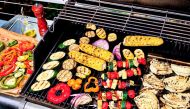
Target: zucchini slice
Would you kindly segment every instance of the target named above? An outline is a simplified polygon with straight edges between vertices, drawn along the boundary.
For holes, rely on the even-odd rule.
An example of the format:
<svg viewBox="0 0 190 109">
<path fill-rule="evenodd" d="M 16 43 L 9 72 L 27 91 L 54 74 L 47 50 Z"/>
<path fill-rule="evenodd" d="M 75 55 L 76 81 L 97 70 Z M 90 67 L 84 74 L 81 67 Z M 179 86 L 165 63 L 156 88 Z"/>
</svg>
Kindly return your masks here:
<svg viewBox="0 0 190 109">
<path fill-rule="evenodd" d="M 59 52 L 56 52 L 52 54 L 51 53 L 50 60 L 52 60 L 54 61 L 62 59 L 65 55 L 65 53 L 61 51 L 57 51 Z"/>
<path fill-rule="evenodd" d="M 48 81 L 38 81 L 40 82 L 36 82 L 31 86 L 31 90 L 35 92 L 38 91 L 40 91 L 46 89 L 50 87 L 50 82 Z"/>
<path fill-rule="evenodd" d="M 41 81 L 48 80 L 54 77 L 55 75 L 55 71 L 53 70 L 47 70 L 42 72 L 37 76 L 36 80 L 39 81 Z"/>
<path fill-rule="evenodd" d="M 60 63 L 58 62 L 60 61 L 52 61 L 45 63 L 42 67 L 44 70 L 48 70 L 56 68 Z"/>
<path fill-rule="evenodd" d="M 25 70 L 26 69 L 17 69 L 19 70 L 14 73 L 14 77 L 16 77 L 17 78 L 22 76 L 23 74 L 24 76 Z"/>
</svg>

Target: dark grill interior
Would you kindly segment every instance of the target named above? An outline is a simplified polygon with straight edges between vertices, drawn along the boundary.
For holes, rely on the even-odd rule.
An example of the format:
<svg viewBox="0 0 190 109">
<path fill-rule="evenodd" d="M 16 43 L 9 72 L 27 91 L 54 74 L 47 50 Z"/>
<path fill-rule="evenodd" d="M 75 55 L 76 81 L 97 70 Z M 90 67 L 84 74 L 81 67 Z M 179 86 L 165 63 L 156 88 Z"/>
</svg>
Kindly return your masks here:
<svg viewBox="0 0 190 109">
<path fill-rule="evenodd" d="M 89 22 L 95 23 L 98 27 L 104 27 L 107 31 L 111 31 L 117 33 L 120 41 L 127 35 L 145 35 L 158 36 L 164 38 L 165 42 L 162 46 L 158 47 L 150 47 L 147 49 L 149 53 L 159 54 L 166 58 L 170 58 L 177 59 L 185 61 L 190 61 L 190 28 L 190 21 L 189 23 L 190 16 L 186 14 L 182 14 L 165 10 L 152 9 L 143 7 L 139 7 L 131 5 L 124 5 L 106 2 L 101 1 L 97 2 L 86 1 L 83 3 L 78 3 L 74 6 L 75 2 L 68 2 L 64 8 L 56 18 L 54 23 L 46 34 L 43 40 L 39 44 L 34 53 L 35 53 L 35 74 L 31 77 L 29 81 L 26 85 L 21 93 L 28 100 L 36 103 L 50 106 L 54 108 L 69 108 L 73 107 L 68 103 L 68 100 L 58 105 L 52 105 L 46 101 L 47 90 L 40 92 L 36 93 L 30 92 L 30 88 L 32 84 L 35 80 L 37 76 L 41 71 L 41 67 L 46 61 L 50 54 L 51 53 L 58 50 L 56 48 L 58 44 L 64 40 L 72 38 L 76 39 L 84 34 L 84 25 Z M 91 104 L 80 108 L 91 108 Z M 57 82 L 55 79 L 50 82 L 55 85 Z"/>
</svg>

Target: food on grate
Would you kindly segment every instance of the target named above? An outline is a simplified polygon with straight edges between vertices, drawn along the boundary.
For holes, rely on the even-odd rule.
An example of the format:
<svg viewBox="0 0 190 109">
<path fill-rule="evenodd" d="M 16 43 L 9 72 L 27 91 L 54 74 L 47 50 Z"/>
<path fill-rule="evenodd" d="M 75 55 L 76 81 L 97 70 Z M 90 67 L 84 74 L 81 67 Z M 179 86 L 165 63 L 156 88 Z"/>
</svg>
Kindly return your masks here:
<svg viewBox="0 0 190 109">
<path fill-rule="evenodd" d="M 133 86 L 135 86 L 137 85 L 133 82 L 135 81 L 130 80 L 128 81 L 124 81 L 113 79 L 114 80 L 107 79 L 106 80 L 101 82 L 101 83 L 104 88 L 115 89 L 116 89 L 116 87 L 119 89 L 124 89 L 129 88 Z M 105 77 L 101 77 L 104 78 L 105 80 Z M 106 75 L 101 75 L 104 76 Z"/>
<path fill-rule="evenodd" d="M 36 82 L 31 86 L 31 90 L 34 91 L 39 91 L 49 88 L 51 84 L 50 83 L 49 81 L 38 81 L 40 82 Z"/>
<path fill-rule="evenodd" d="M 98 47 L 88 44 L 80 44 L 80 49 L 84 52 L 90 55 L 97 57 L 106 61 L 109 62 L 113 61 L 114 57 L 112 53 L 108 51 Z"/>
<path fill-rule="evenodd" d="M 135 98 L 136 94 L 134 90 L 123 91 L 117 90 L 113 90 L 111 91 L 107 91 L 99 92 L 98 96 L 99 94 L 99 98 L 97 99 L 104 101 L 111 100 L 116 101 L 121 100 L 125 101 L 129 98 L 128 97 L 131 99 Z"/>
<path fill-rule="evenodd" d="M 123 49 L 122 51 L 123 55 L 125 58 L 126 59 L 134 59 L 134 54 L 128 49 Z"/>
<path fill-rule="evenodd" d="M 56 74 L 54 70 L 46 70 L 42 72 L 37 76 L 36 80 L 39 81 L 43 81 L 48 80 L 54 77 L 55 77 Z"/>
<path fill-rule="evenodd" d="M 150 74 L 144 75 L 143 78 L 143 85 L 144 87 L 148 87 L 153 88 L 159 90 L 163 90 L 165 86 L 164 85 L 163 81 L 159 79 L 153 74 L 152 73 Z"/>
<path fill-rule="evenodd" d="M 159 104 L 159 102 L 155 94 L 149 91 L 146 91 L 142 93 L 134 98 L 134 100 L 136 104 L 139 109 L 160 109 Z"/>
<path fill-rule="evenodd" d="M 88 80 L 84 85 L 84 92 L 98 92 L 100 88 L 99 87 L 98 83 L 98 79 L 94 77 L 89 77 Z M 94 85 L 94 87 L 88 86 L 93 83 Z M 93 82 L 92 83 L 92 81 L 93 81 Z"/>
<path fill-rule="evenodd" d="M 173 108 L 178 109 L 189 109 L 190 107 L 190 94 L 188 93 L 171 93 L 167 94 L 164 94 L 160 99 L 163 103 Z"/>
<path fill-rule="evenodd" d="M 65 55 L 65 53 L 61 51 L 57 51 L 59 52 L 52 53 L 50 56 L 50 60 L 56 61 L 62 59 Z"/>
<path fill-rule="evenodd" d="M 138 59 L 145 58 L 145 56 L 144 52 L 140 49 L 136 49 L 134 52 L 135 55 Z"/>
<path fill-rule="evenodd" d="M 81 94 L 75 94 L 77 95 L 73 98 L 72 99 L 70 103 L 76 108 L 80 105 L 84 105 L 89 103 L 92 102 L 92 97 L 88 94 L 83 93 Z"/>
<path fill-rule="evenodd" d="M 105 39 L 106 37 L 106 31 L 102 28 L 98 28 L 96 31 L 96 35 L 101 39 Z"/>
<path fill-rule="evenodd" d="M 167 105 L 163 105 L 165 106 L 161 107 L 161 109 L 173 109 L 173 108 Z"/>
<path fill-rule="evenodd" d="M 145 92 L 148 91 L 149 91 L 155 94 L 156 96 L 159 92 L 159 90 L 153 88 L 147 87 L 142 87 L 144 88 L 140 89 L 140 93 L 139 91 L 140 94 Z"/>
<path fill-rule="evenodd" d="M 123 41 L 123 45 L 126 46 L 159 46 L 163 44 L 164 42 L 162 38 L 149 36 L 126 36 Z"/>
<path fill-rule="evenodd" d="M 90 39 L 87 37 L 81 37 L 79 41 L 80 45 L 82 43 L 86 43 L 86 44 L 90 42 Z"/>
<path fill-rule="evenodd" d="M 65 41 L 64 42 L 59 44 L 58 47 L 58 48 L 62 49 L 67 47 L 77 42 L 76 41 L 75 39 L 69 39 Z"/>
<path fill-rule="evenodd" d="M 0 41 L 0 52 L 4 50 L 5 48 L 5 47 L 4 43 Z"/>
<path fill-rule="evenodd" d="M 190 67 L 189 66 L 185 66 L 173 64 L 171 64 L 171 67 L 174 72 L 178 75 L 183 76 L 190 76 Z"/>
<path fill-rule="evenodd" d="M 189 77 L 177 76 L 173 76 L 171 77 L 165 78 L 163 81 L 165 85 L 165 89 L 171 92 L 183 92 L 190 89 L 190 81 Z"/>
<path fill-rule="evenodd" d="M 63 70 L 59 71 L 59 72 L 56 77 L 59 81 L 64 82 L 66 82 L 72 78 L 72 72 L 68 70 Z"/>
<path fill-rule="evenodd" d="M 77 76 L 83 79 L 87 77 L 86 76 L 90 75 L 91 74 L 91 70 L 88 68 L 84 66 L 78 66 L 77 69 L 76 77 Z"/>
<path fill-rule="evenodd" d="M 77 62 L 86 66 L 94 69 L 98 71 L 103 71 L 106 67 L 106 62 L 104 60 L 91 56 L 84 53 L 79 52 L 75 51 L 71 51 L 70 53 L 69 51 L 69 57 L 73 59 Z"/>
<path fill-rule="evenodd" d="M 96 46 L 105 50 L 109 50 L 109 44 L 106 40 L 100 39 L 91 44 L 94 46 Z"/>
<path fill-rule="evenodd" d="M 76 62 L 72 59 L 68 59 L 64 61 L 62 65 L 62 68 L 66 70 L 70 70 L 74 68 L 75 66 L 76 68 Z"/>
<path fill-rule="evenodd" d="M 86 29 L 95 30 L 96 30 L 96 25 L 92 23 L 87 23 L 86 25 Z"/>
<path fill-rule="evenodd" d="M 95 35 L 96 35 L 94 31 L 88 31 L 85 33 L 85 37 L 86 36 L 89 38 L 95 37 Z"/>
<path fill-rule="evenodd" d="M 108 36 L 107 40 L 110 42 L 116 41 L 117 39 L 117 35 L 114 33 L 109 33 Z"/>
<path fill-rule="evenodd" d="M 50 70 L 55 68 L 59 66 L 60 62 L 59 64 L 59 61 L 51 61 L 46 63 L 41 67 L 45 70 Z"/>
<path fill-rule="evenodd" d="M 63 102 L 68 98 L 69 98 L 69 97 L 71 93 L 71 91 L 68 85 L 63 83 L 60 83 L 50 89 L 47 94 L 47 99 L 48 101 L 53 103 L 54 104 L 59 104 Z"/>
<path fill-rule="evenodd" d="M 68 85 L 68 86 L 72 87 L 73 90 L 77 90 L 81 88 L 82 81 L 83 80 L 79 79 L 74 80 L 76 79 L 70 79 L 70 81 L 69 79 L 67 83 Z"/>
<path fill-rule="evenodd" d="M 80 49 L 79 50 L 79 45 L 77 44 L 73 44 L 69 46 L 69 51 L 79 51 Z"/>
<path fill-rule="evenodd" d="M 121 43 L 118 44 L 114 47 L 112 52 L 114 56 L 115 55 L 117 59 L 118 60 L 122 60 L 121 53 L 120 54 L 120 49 Z"/>
<path fill-rule="evenodd" d="M 132 109 L 133 108 L 133 104 L 128 101 L 119 101 L 117 102 L 113 101 L 109 101 L 109 103 L 106 101 L 99 100 L 97 101 L 98 109 Z"/>
<path fill-rule="evenodd" d="M 156 59 L 152 59 L 150 63 L 150 68 L 151 72 L 157 75 L 168 75 L 172 73 L 173 73 L 173 72 L 169 64 L 169 63 L 159 61 Z"/>
</svg>

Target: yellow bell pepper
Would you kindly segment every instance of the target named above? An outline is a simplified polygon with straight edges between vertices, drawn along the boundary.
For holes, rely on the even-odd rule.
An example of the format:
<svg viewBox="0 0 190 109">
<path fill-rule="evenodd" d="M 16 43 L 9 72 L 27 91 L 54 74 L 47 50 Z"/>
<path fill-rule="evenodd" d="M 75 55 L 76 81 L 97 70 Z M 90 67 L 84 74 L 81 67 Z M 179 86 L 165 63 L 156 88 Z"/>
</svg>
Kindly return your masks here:
<svg viewBox="0 0 190 109">
<path fill-rule="evenodd" d="M 22 62 L 28 59 L 29 57 L 29 55 L 22 55 L 24 56 L 19 56 L 18 59 L 18 61 Z"/>
</svg>

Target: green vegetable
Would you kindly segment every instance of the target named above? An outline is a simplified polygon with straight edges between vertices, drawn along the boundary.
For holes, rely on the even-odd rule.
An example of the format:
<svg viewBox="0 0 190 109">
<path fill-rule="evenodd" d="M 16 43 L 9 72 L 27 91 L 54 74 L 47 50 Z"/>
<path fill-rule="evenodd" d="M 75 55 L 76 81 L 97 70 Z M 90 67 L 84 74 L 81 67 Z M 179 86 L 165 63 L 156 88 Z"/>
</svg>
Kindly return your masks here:
<svg viewBox="0 0 190 109">
<path fill-rule="evenodd" d="M 41 81 L 48 80 L 56 76 L 56 74 L 54 70 L 48 70 L 44 71 L 38 75 L 36 79 L 37 81 Z"/>
<path fill-rule="evenodd" d="M 127 101 L 127 92 L 124 91 L 123 94 L 123 98 L 121 99 L 125 101 L 126 99 Z"/>
<path fill-rule="evenodd" d="M 113 71 L 113 64 L 114 63 L 110 62 L 108 64 L 108 71 Z"/>
<path fill-rule="evenodd" d="M 4 81 L 4 85 L 8 87 L 10 89 L 17 87 L 16 86 L 17 81 L 16 77 L 12 76 L 8 76 Z"/>
<path fill-rule="evenodd" d="M 14 40 L 8 43 L 9 48 L 10 47 L 14 46 L 14 45 L 18 44 L 18 41 L 16 40 Z"/>
<path fill-rule="evenodd" d="M 129 62 L 129 68 L 135 67 L 134 66 L 134 64 L 132 59 L 130 59 Z"/>
<path fill-rule="evenodd" d="M 29 57 L 28 60 L 33 60 L 33 57 Z"/>
<path fill-rule="evenodd" d="M 14 73 L 14 77 L 16 77 L 17 78 L 22 76 L 23 74 L 24 76 L 25 70 L 26 69 L 19 69 Z"/>
<path fill-rule="evenodd" d="M 2 77 L 4 78 L 1 78 L 0 84 L 0 88 L 5 89 L 9 89 L 9 87 L 5 85 L 4 86 L 4 82 L 7 77 Z"/>
<path fill-rule="evenodd" d="M 67 47 L 62 43 L 58 45 L 58 48 L 62 49 Z"/>
<path fill-rule="evenodd" d="M 126 106 L 126 101 L 121 101 L 121 109 L 127 109 L 125 108 Z"/>
<path fill-rule="evenodd" d="M 5 46 L 3 42 L 0 42 L 0 52 L 5 49 Z"/>
</svg>

